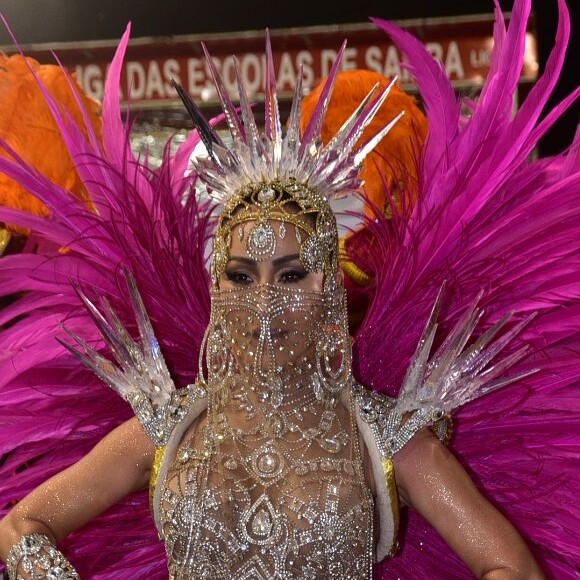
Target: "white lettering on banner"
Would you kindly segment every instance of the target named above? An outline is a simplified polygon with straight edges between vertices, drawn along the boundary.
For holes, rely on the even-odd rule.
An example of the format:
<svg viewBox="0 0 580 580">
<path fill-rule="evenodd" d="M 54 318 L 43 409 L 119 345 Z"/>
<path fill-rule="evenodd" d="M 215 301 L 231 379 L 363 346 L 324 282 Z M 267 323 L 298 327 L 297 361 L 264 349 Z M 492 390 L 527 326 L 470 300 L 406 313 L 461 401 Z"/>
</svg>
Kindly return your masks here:
<svg viewBox="0 0 580 580">
<path fill-rule="evenodd" d="M 296 83 L 296 78 L 295 65 L 292 61 L 291 55 L 285 52 L 281 55 L 281 59 L 277 79 L 277 87 L 294 87 Z"/>
<path fill-rule="evenodd" d="M 358 68 L 358 59 L 357 61 L 358 54 L 358 50 L 353 47 L 349 48 L 347 47 L 344 52 L 343 58 L 341 64 L 341 70 L 352 70 Z"/>
<path fill-rule="evenodd" d="M 171 79 L 172 79 L 179 84 L 182 84 L 181 77 L 181 70 L 179 62 L 175 59 L 170 58 L 165 61 L 163 65 L 163 69 L 164 79 L 166 80 L 165 85 L 166 94 L 171 97 L 176 96 L 176 92 L 171 83 Z"/>
<path fill-rule="evenodd" d="M 237 84 L 235 74 L 234 60 L 233 57 L 228 57 L 223 61 L 221 69 L 221 76 L 222 76 L 226 90 L 231 94 L 236 94 L 237 88 Z M 219 72 L 220 71 L 220 67 L 217 67 Z"/>
<path fill-rule="evenodd" d="M 447 55 L 445 61 L 445 67 L 448 76 L 456 75 L 459 80 L 465 78 L 465 74 L 460 52 L 458 44 L 456 41 L 450 41 L 447 52 Z"/>
<path fill-rule="evenodd" d="M 382 52 L 380 48 L 376 46 L 370 46 L 365 52 L 365 58 L 364 63 L 365 67 L 372 71 L 379 73 L 382 73 Z"/>
<path fill-rule="evenodd" d="M 407 70 L 401 67 L 401 58 L 396 48 L 392 45 L 388 47 L 386 56 L 384 62 L 384 66 L 382 74 L 390 78 L 396 76 L 398 76 L 402 80 L 403 72 Z"/>
<path fill-rule="evenodd" d="M 464 69 L 458 44 L 456 41 L 450 41 L 447 49 L 447 53 L 445 55 L 442 44 L 437 42 L 430 42 L 425 44 L 426 48 L 432 55 L 436 59 L 442 62 L 449 77 L 453 75 L 462 80 L 465 76 Z"/>
<path fill-rule="evenodd" d="M 425 45 L 426 49 L 430 52 L 434 59 L 438 60 L 442 62 L 444 61 L 443 54 L 443 48 L 440 42 L 427 42 Z"/>
<path fill-rule="evenodd" d="M 481 48 L 479 49 L 472 49 L 470 52 L 470 65 L 474 68 L 480 68 L 489 66 L 490 56 L 490 49 Z"/>
<path fill-rule="evenodd" d="M 144 67 L 138 62 L 131 61 L 126 64 L 127 87 L 132 100 L 141 100 L 144 98 L 146 87 L 146 76 Z"/>
<path fill-rule="evenodd" d="M 131 99 L 138 100 L 147 100 L 172 98 L 176 95 L 171 84 L 172 76 L 178 82 L 180 82 L 180 66 L 178 61 L 174 59 L 167 59 L 160 64 L 153 59 L 144 65 L 139 62 L 131 61 L 126 64 L 127 84 L 130 91 Z"/>
<path fill-rule="evenodd" d="M 195 99 L 200 97 L 203 90 L 209 87 L 210 82 L 205 73 L 205 67 L 206 69 L 205 61 L 199 58 L 190 58 L 187 60 L 186 75 L 188 81 L 186 89 L 191 96 Z"/>
<path fill-rule="evenodd" d="M 122 86 L 126 95 L 128 91 L 132 102 L 176 99 L 176 94 L 171 83 L 172 79 L 183 85 L 192 97 L 203 101 L 214 100 L 216 96 L 210 73 L 204 58 L 190 57 L 186 59 L 172 58 L 128 61 L 125 65 Z M 289 51 L 281 52 L 276 55 L 276 82 L 278 90 L 288 93 L 293 92 L 300 67 L 303 67 L 303 87 L 306 91 L 328 74 L 337 54 L 335 49 L 306 50 L 295 52 Z M 410 74 L 404 66 L 404 57 L 393 44 L 380 44 L 346 48 L 341 65 L 342 70 L 366 68 L 392 78 L 397 75 L 402 83 L 412 82 Z M 263 93 L 266 74 L 265 56 L 260 53 L 247 52 L 239 55 L 239 72 L 250 97 Z M 447 75 L 453 79 L 466 79 L 466 73 L 460 43 L 451 39 L 448 43 L 430 42 L 425 44 L 427 50 L 444 65 Z M 105 74 L 103 64 L 77 65 L 74 73 L 88 95 L 98 100 L 102 99 Z M 214 57 L 213 61 L 223 80 L 225 89 L 237 99 L 237 83 L 233 56 Z M 485 69 L 489 64 L 489 50 L 485 48 L 472 48 L 465 56 L 469 74 L 475 69 Z"/>
<path fill-rule="evenodd" d="M 146 79 L 146 83 L 145 96 L 147 99 L 160 98 L 164 97 L 164 87 L 161 72 L 157 62 L 151 61 L 149 64 Z"/>
<path fill-rule="evenodd" d="M 85 66 L 77 65 L 75 69 L 75 74 L 76 78 L 81 85 L 84 91 L 88 96 L 100 101 L 102 99 L 104 87 L 104 81 L 101 68 L 98 65 L 92 64 Z"/>
<path fill-rule="evenodd" d="M 383 48 L 378 46 L 371 46 L 366 49 L 364 56 L 364 66 L 373 71 L 391 78 L 397 75 L 400 82 L 406 82 L 410 80 L 409 72 L 402 65 L 401 58 L 395 46 L 390 44 L 386 50 L 386 54 L 383 54 Z"/>
<path fill-rule="evenodd" d="M 260 59 L 257 55 L 249 53 L 249 54 L 244 55 L 240 62 L 240 73 L 247 91 L 249 95 L 261 92 L 263 87 L 262 76 L 262 64 Z"/>
<path fill-rule="evenodd" d="M 332 65 L 337 56 L 337 52 L 335 50 L 325 49 L 321 51 L 320 56 L 321 60 L 320 65 L 321 65 L 320 70 L 320 74 L 322 78 L 328 75 L 330 71 Z"/>
</svg>

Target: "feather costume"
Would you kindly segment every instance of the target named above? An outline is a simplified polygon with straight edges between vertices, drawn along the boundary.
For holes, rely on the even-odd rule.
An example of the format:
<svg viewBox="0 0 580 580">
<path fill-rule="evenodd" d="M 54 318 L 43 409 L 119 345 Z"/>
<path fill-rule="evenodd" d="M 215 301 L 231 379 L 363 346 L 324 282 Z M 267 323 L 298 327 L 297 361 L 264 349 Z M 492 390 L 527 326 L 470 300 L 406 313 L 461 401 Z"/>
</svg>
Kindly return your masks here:
<svg viewBox="0 0 580 580">
<path fill-rule="evenodd" d="M 523 533 L 546 572 L 556 579 L 578 577 L 580 545 L 576 532 L 580 518 L 574 497 L 580 478 L 579 422 L 580 272 L 579 140 L 561 157 L 527 161 L 537 141 L 579 91 L 572 95 L 539 122 L 540 114 L 561 69 L 569 25 L 565 3 L 560 0 L 560 27 L 546 71 L 515 116 L 511 114 L 530 2 L 517 0 L 507 30 L 498 5 L 490 74 L 467 119 L 463 115 L 443 70 L 416 39 L 387 21 L 374 19 L 406 55 L 425 104 L 429 128 L 420 163 L 418 199 L 410 216 L 394 212 L 390 220 L 379 211 L 365 224 L 373 244 L 367 312 L 353 341 L 355 373 L 362 384 L 396 395 L 438 289 L 446 281 L 441 327 L 449 330 L 483 287 L 484 327 L 495 323 L 506 310 L 516 310 L 516 320 L 538 312 L 521 337 L 536 348 L 520 367 L 538 366 L 541 370 L 525 380 L 466 405 L 457 416 L 453 448 L 482 490 Z M 195 176 L 184 177 L 189 155 L 199 137 L 195 133 L 155 171 L 133 156 L 119 109 L 117 86 L 129 33 L 127 29 L 109 71 L 103 105 L 103 146 L 85 118 L 82 131 L 59 107 L 47 91 L 43 91 L 95 211 L 91 211 L 28 164 L 4 141 L 7 157 L 0 158 L 0 169 L 48 206 L 45 218 L 7 207 L 0 208 L 0 219 L 30 229 L 45 242 L 41 253 L 4 256 L 0 261 L 0 287 L 3 293 L 22 293 L 22 298 L 0 312 L 0 509 L 5 510 L 46 478 L 84 455 L 105 433 L 130 415 L 129 407 L 96 380 L 55 339 L 64 337 L 61 322 L 99 350 L 105 346 L 73 288 L 98 288 L 130 330 L 135 330 L 121 271 L 127 268 L 135 278 L 175 383 L 183 387 L 195 377 L 200 346 L 209 315 L 209 279 L 206 266 L 206 243 L 213 229 L 212 207 L 187 194 L 195 184 Z M 68 538 L 63 547 L 83 578 L 164 577 L 166 572 L 162 546 L 156 537 L 145 494 L 137 492 Z M 419 516 L 410 511 L 399 554 L 377 567 L 377 578 L 471 577 L 469 572 Z"/>
</svg>

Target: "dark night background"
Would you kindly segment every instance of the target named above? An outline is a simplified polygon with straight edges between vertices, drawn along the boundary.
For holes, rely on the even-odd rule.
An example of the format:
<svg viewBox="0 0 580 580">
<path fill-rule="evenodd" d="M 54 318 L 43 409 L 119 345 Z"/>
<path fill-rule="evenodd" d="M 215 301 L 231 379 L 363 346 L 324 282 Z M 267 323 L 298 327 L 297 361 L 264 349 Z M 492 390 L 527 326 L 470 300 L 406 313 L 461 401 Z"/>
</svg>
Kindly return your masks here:
<svg viewBox="0 0 580 580">
<path fill-rule="evenodd" d="M 271 0 L 215 0 L 201 1 L 165 0 L 156 3 L 145 0 L 101 0 L 90 2 L 86 0 L 0 0 L 0 9 L 21 44 L 120 38 L 127 22 L 132 21 L 132 37 L 163 36 L 292 27 L 361 22 L 366 22 L 370 16 L 399 20 L 473 14 L 488 14 L 493 12 L 493 0 L 361 0 L 357 1 L 345 0 L 345 6 L 339 6 L 338 1 L 318 0 L 286 0 L 282 2 Z M 566 58 L 564 72 L 549 104 L 554 105 L 574 88 L 580 79 L 577 48 L 580 31 L 580 0 L 567 0 L 572 22 L 572 35 Z M 536 16 L 540 63 L 542 69 L 552 46 L 557 22 L 557 0 L 536 0 L 531 3 Z M 571 141 L 580 117 L 580 107 L 578 101 L 544 138 L 540 147 L 540 155 L 546 155 L 560 151 Z M 504 13 L 513 8 L 513 0 L 499 0 Z M 7 33 L 3 29 L 0 33 L 0 45 L 9 44 Z"/>
</svg>

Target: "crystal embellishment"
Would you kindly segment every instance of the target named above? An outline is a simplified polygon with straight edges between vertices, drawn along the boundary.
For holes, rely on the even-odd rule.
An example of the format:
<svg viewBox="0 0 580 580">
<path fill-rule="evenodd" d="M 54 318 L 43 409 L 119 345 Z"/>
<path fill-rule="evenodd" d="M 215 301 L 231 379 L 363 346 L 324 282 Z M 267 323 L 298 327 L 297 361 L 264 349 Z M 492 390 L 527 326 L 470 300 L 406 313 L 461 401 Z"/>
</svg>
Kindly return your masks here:
<svg viewBox="0 0 580 580">
<path fill-rule="evenodd" d="M 252 530 L 256 535 L 263 536 L 269 535 L 271 531 L 272 527 L 272 523 L 270 515 L 262 508 L 256 515 L 253 520 L 252 525 Z"/>
<path fill-rule="evenodd" d="M 252 470 L 257 477 L 260 478 L 270 479 L 279 476 L 283 471 L 285 464 L 283 457 L 272 447 L 267 446 L 263 447 L 253 454 L 251 462 Z"/>
<path fill-rule="evenodd" d="M 265 494 L 262 494 L 243 516 L 241 521 L 244 539 L 251 544 L 264 546 L 272 543 L 277 539 L 281 532 L 279 522 L 279 517 L 274 508 L 269 497 Z"/>
<path fill-rule="evenodd" d="M 273 201 L 275 197 L 275 190 L 271 187 L 264 187 L 259 191 L 258 196 L 258 201 L 262 203 L 267 203 Z"/>
<path fill-rule="evenodd" d="M 251 230 L 248 237 L 247 248 L 247 252 L 254 260 L 259 261 L 267 260 L 272 257 L 276 250 L 276 237 L 275 232 L 271 224 L 266 221 L 261 222 L 257 222 Z"/>
</svg>

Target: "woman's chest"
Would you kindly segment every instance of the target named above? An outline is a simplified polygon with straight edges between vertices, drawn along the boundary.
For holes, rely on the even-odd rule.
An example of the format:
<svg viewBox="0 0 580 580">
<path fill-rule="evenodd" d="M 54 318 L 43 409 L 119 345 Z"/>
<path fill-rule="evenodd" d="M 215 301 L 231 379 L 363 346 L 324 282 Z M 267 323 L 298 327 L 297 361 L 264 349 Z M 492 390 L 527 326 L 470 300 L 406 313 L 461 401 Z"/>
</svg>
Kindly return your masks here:
<svg viewBox="0 0 580 580">
<path fill-rule="evenodd" d="M 168 554 L 174 566 L 191 574 L 191 566 L 204 564 L 210 577 L 244 577 L 241 572 L 248 566 L 266 578 L 315 578 L 328 573 L 337 578 L 367 578 L 372 558 L 373 534 L 373 502 L 363 477 L 360 462 L 355 453 L 329 454 L 314 446 L 296 453 L 274 439 L 239 442 L 229 438 L 209 447 L 197 436 L 186 438 L 176 453 L 161 489 L 161 519 Z"/>
</svg>

